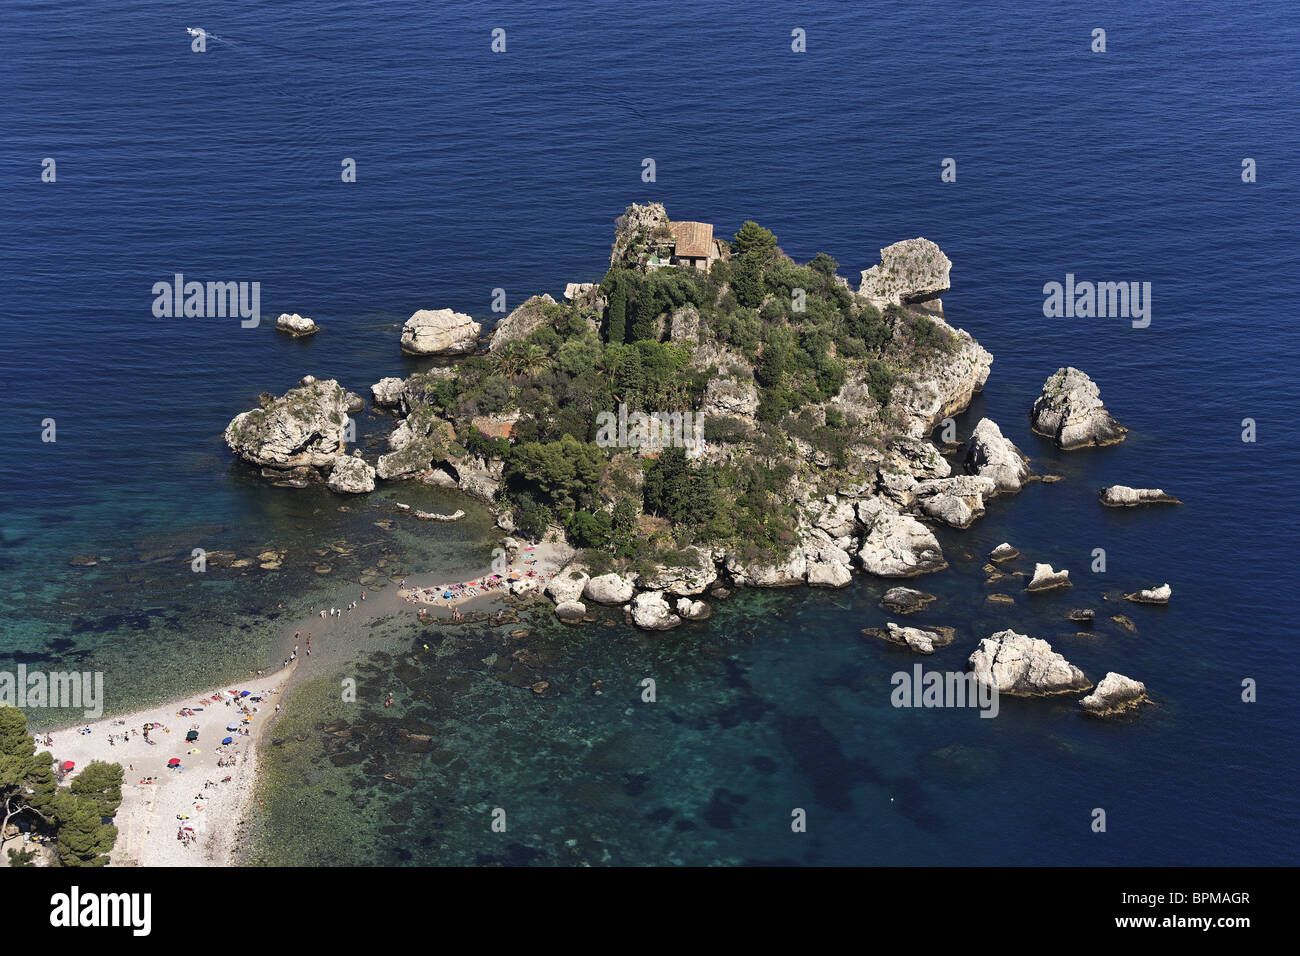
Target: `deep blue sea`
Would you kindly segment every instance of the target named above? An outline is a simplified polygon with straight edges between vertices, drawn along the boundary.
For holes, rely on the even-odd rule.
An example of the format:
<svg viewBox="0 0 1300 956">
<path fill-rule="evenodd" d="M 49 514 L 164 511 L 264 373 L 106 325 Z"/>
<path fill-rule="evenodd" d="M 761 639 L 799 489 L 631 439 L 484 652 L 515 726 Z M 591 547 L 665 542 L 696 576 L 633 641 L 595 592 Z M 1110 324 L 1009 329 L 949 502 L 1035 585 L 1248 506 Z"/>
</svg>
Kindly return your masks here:
<svg viewBox="0 0 1300 956">
<path fill-rule="evenodd" d="M 346 863 L 1296 864 L 1300 774 L 1295 765 L 1297 434 L 1300 340 L 1289 303 L 1300 278 L 1300 10 L 1294 3 L 529 3 L 11 3 L 0 16 L 0 360 L 7 410 L 1 418 L 0 660 L 105 669 L 119 710 L 241 673 L 279 657 L 277 624 L 336 586 L 310 568 L 332 541 L 367 546 L 376 515 L 337 511 L 337 498 L 265 487 L 236 469 L 219 436 L 230 417 L 311 372 L 356 390 L 421 367 L 397 351 L 398 326 L 415 309 L 448 307 L 490 320 L 493 289 L 506 289 L 507 304 L 603 275 L 615 217 L 631 202 L 662 201 L 673 218 L 711 221 L 721 236 L 755 218 L 799 261 L 828 251 L 854 284 L 885 244 L 920 235 L 936 241 L 954 263 L 946 316 L 995 354 L 992 377 L 958 431 L 986 415 L 1059 481 L 996 500 L 972 531 L 942 535 L 954 567 L 920 583 L 941 596 L 931 620 L 958 627 L 958 642 L 924 663 L 959 670 L 977 640 L 1007 625 L 1047 639 L 1094 680 L 1113 669 L 1147 683 L 1157 703 L 1132 722 L 1085 721 L 1070 701 L 1004 701 L 1001 717 L 889 707 L 889 675 L 915 660 L 858 634 L 881 623 L 881 583 L 859 577 L 848 591 L 747 594 L 726 604 L 709 624 L 649 638 L 621 626 L 554 633 L 556 699 L 496 680 L 467 630 L 436 667 L 386 645 L 385 656 L 326 663 L 286 710 L 310 737 L 337 675 L 355 667 L 410 690 L 410 716 L 443 734 L 431 753 L 404 755 L 400 788 L 319 744 L 284 756 L 310 787 L 307 807 L 270 795 L 257 859 Z M 1130 439 L 1108 450 L 1060 454 L 1029 432 L 1027 410 L 1045 378 L 1063 364 L 1088 371 Z M 982 555 L 1002 540 L 1072 573 L 1073 592 L 994 613 L 983 605 Z M 260 281 L 263 321 L 154 318 L 152 285 L 179 272 L 195 280 Z M 1043 285 L 1066 277 L 1152 283 L 1152 321 L 1044 318 Z M 480 512 L 465 529 L 423 529 L 389 552 L 413 572 L 486 561 L 491 532 Z M 250 549 L 270 544 L 313 555 L 300 572 L 196 579 L 185 565 L 191 547 Z M 1179 508 L 1108 512 L 1095 493 L 1111 483 L 1163 488 L 1187 502 Z M 1064 613 L 1078 605 L 1131 616 L 1139 630 L 1077 638 Z M 1167 610 L 1102 604 L 1102 595 L 1169 581 L 1175 596 Z M 313 316 L 325 332 L 302 343 L 274 333 L 280 311 Z M 485 813 L 510 807 L 511 835 L 493 845 Z M 640 705 L 638 682 L 656 674 L 660 702 Z M 213 33 L 203 54 L 191 52 L 188 25 Z M 790 808 L 808 809 L 808 834 L 790 833 Z M 364 726 L 379 740 L 385 713 L 371 709 Z M 1106 549 L 1107 572 L 1090 573 L 1093 549 Z M 1091 831 L 1093 808 L 1107 810 L 1107 832 Z M 957 181 L 940 181 L 943 159 L 956 159 Z M 1258 701 L 1241 701 L 1243 679 L 1257 681 Z M 1093 29 L 1106 30 L 1106 53 L 1091 52 Z M 343 159 L 356 160 L 356 183 L 341 182 Z M 56 183 L 41 182 L 44 158 L 56 160 Z M 792 30 L 806 30 L 807 52 L 792 52 Z M 1258 181 L 1242 182 L 1242 159 L 1255 160 Z M 41 442 L 44 419 L 56 420 L 57 442 Z M 493 29 L 505 29 L 506 52 L 491 52 Z"/>
</svg>

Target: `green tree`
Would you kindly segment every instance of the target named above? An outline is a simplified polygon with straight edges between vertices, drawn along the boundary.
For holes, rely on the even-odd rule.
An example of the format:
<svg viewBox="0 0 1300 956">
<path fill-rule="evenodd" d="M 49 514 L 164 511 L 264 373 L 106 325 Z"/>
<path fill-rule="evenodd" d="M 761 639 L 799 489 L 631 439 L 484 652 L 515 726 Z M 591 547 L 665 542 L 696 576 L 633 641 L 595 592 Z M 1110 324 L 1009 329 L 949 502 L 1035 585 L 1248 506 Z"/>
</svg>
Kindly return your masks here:
<svg viewBox="0 0 1300 956">
<path fill-rule="evenodd" d="M 72 781 L 69 788 L 70 792 L 94 806 L 102 819 L 113 819 L 122 800 L 121 788 L 123 780 L 123 772 L 120 764 L 115 763 L 111 764 L 100 761 L 93 761 L 85 765 Z"/>
<path fill-rule="evenodd" d="M 109 854 L 118 834 L 117 828 L 110 824 L 105 824 L 101 815 L 102 802 L 94 796 L 80 796 L 69 791 L 62 791 L 55 797 L 55 813 L 58 823 L 56 843 L 56 854 L 60 864 L 69 867 L 98 867 L 109 863 Z"/>
<path fill-rule="evenodd" d="M 27 732 L 27 721 L 25 713 L 17 707 L 0 707 L 0 810 L 4 814 L 0 824 L 0 835 L 8 826 L 12 818 L 23 813 L 29 813 L 46 822 L 52 822 L 53 802 L 57 787 L 53 774 L 53 758 L 49 752 L 36 753 L 34 737 Z"/>
</svg>

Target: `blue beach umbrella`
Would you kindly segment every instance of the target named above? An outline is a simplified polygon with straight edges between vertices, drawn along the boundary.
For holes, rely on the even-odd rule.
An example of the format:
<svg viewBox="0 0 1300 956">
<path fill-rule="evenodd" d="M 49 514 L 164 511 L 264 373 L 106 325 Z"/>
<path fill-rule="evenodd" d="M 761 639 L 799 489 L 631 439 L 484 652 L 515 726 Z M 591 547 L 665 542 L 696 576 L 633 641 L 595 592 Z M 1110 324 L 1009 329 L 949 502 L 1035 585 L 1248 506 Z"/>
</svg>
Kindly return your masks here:
<svg viewBox="0 0 1300 956">
<path fill-rule="evenodd" d="M 233 737 L 228 736 L 222 740 L 222 745 L 230 745 L 233 741 Z"/>
</svg>

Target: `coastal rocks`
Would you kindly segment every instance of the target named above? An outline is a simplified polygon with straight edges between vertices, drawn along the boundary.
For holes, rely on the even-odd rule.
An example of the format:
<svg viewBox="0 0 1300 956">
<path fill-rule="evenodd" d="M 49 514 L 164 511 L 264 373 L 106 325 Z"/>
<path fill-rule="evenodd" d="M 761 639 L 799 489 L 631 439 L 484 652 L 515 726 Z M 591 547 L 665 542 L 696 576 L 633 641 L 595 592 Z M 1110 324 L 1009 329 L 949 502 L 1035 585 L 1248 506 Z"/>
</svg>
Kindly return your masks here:
<svg viewBox="0 0 1300 956">
<path fill-rule="evenodd" d="M 669 240 L 672 234 L 666 209 L 661 203 L 652 202 L 645 205 L 633 204 L 627 207 L 624 214 L 615 221 L 615 238 L 611 248 L 610 263 L 611 267 L 637 262 L 644 256 L 648 240 Z"/>
<path fill-rule="evenodd" d="M 847 539 L 853 534 L 857 526 L 854 504 L 835 495 L 826 495 L 823 499 L 810 501 L 801 508 L 801 520 L 816 530 L 822 532 L 837 543 L 848 543 Z"/>
<path fill-rule="evenodd" d="M 638 594 L 627 607 L 631 620 L 637 627 L 648 630 L 666 630 L 677 626 L 683 621 L 669 606 L 663 593 L 658 591 L 645 591 Z"/>
<path fill-rule="evenodd" d="M 989 555 L 989 560 L 994 562 L 1001 563 L 1012 560 L 1020 556 L 1020 552 L 1008 543 L 1004 541 L 992 550 Z"/>
<path fill-rule="evenodd" d="M 697 547 L 689 547 L 680 551 L 641 578 L 639 586 L 651 590 L 661 590 L 677 596 L 689 596 L 703 593 L 717 578 L 718 574 L 710 551 Z"/>
<path fill-rule="evenodd" d="M 680 597 L 676 603 L 676 612 L 685 621 L 700 621 L 708 619 L 711 615 L 711 607 L 705 602 L 684 597 Z"/>
<path fill-rule="evenodd" d="M 984 417 L 977 424 L 965 446 L 963 468 L 968 474 L 977 475 L 992 479 L 998 492 L 1011 493 L 1019 492 L 1032 475 L 1025 456 L 1012 442 L 1004 437 L 996 423 Z"/>
<path fill-rule="evenodd" d="M 1135 603 L 1157 605 L 1165 605 L 1169 603 L 1172 593 L 1170 585 L 1166 583 L 1158 587 L 1136 591 L 1125 595 L 1126 599 Z"/>
<path fill-rule="evenodd" d="M 726 556 L 725 563 L 726 568 L 736 585 L 770 588 L 793 586 L 806 582 L 807 562 L 802 548 L 795 548 L 785 559 L 777 560 L 762 558 L 748 559 L 734 553 Z"/>
<path fill-rule="evenodd" d="M 555 614 L 565 624 L 577 624 L 582 622 L 586 615 L 586 606 L 578 601 L 565 601 L 556 605 Z"/>
<path fill-rule="evenodd" d="M 919 654 L 929 655 L 934 653 L 934 649 L 952 643 L 955 637 L 955 630 L 950 627 L 934 627 L 927 629 L 900 626 L 892 622 L 887 622 L 885 629 L 874 628 L 864 629 L 865 633 L 908 648 Z"/>
<path fill-rule="evenodd" d="M 881 262 L 862 273 L 859 294 L 878 305 L 919 302 L 935 298 L 950 288 L 949 276 L 951 262 L 935 243 L 922 237 L 897 242 L 880 250 Z"/>
<path fill-rule="evenodd" d="M 904 416 L 907 433 L 915 438 L 924 438 L 945 419 L 966 409 L 976 393 L 981 390 L 989 375 L 993 357 L 965 331 L 951 327 L 942 318 L 928 317 L 935 327 L 936 337 L 945 337 L 950 345 L 941 353 L 918 358 L 920 364 L 899 377 L 893 388 L 891 406 Z"/>
<path fill-rule="evenodd" d="M 401 378 L 393 377 L 386 377 L 371 386 L 373 405 L 380 407 L 394 407 L 400 404 L 405 383 Z"/>
<path fill-rule="evenodd" d="M 365 408 L 365 399 L 360 395 L 354 392 L 347 391 L 344 398 L 345 408 L 349 415 L 360 414 Z"/>
<path fill-rule="evenodd" d="M 904 587 L 894 587 L 885 592 L 881 599 L 881 603 L 886 609 L 901 615 L 908 615 L 921 610 L 936 600 L 936 596 L 922 591 Z"/>
<path fill-rule="evenodd" d="M 465 517 L 465 511 L 458 509 L 450 514 L 443 514 L 426 512 L 421 510 L 413 510 L 411 514 L 419 520 L 438 522 L 453 522 L 458 521 Z"/>
<path fill-rule="evenodd" d="M 548 307 L 558 304 L 548 293 L 530 297 L 497 324 L 493 330 L 490 340 L 489 351 L 495 351 L 510 342 L 526 339 L 531 333 L 548 321 Z"/>
<path fill-rule="evenodd" d="M 858 551 L 858 559 L 866 571 L 877 576 L 897 578 L 909 577 L 941 570 L 947 566 L 938 542 L 932 532 L 914 518 L 894 512 L 886 503 L 877 498 L 860 504 L 858 508 L 859 520 L 868 530 Z"/>
<path fill-rule="evenodd" d="M 982 640 L 969 659 L 969 665 L 979 683 L 996 688 L 999 694 L 1018 696 L 1038 696 L 1087 690 L 1092 686 L 1082 671 L 1053 650 L 1050 643 L 1006 629 Z"/>
<path fill-rule="evenodd" d="M 334 460 L 326 486 L 335 493 L 356 494 L 366 493 L 374 491 L 376 470 L 361 458 L 353 455 L 339 455 Z"/>
<path fill-rule="evenodd" d="M 966 529 L 985 513 L 984 496 L 993 494 L 998 486 L 992 478 L 975 475 L 963 475 L 949 478 L 931 479 L 916 483 L 912 490 L 918 506 L 924 514 L 955 528 Z"/>
<path fill-rule="evenodd" d="M 1180 500 L 1173 496 L 1166 493 L 1161 489 L 1140 489 L 1119 485 L 1102 488 L 1098 498 L 1105 507 L 1133 507 L 1145 504 L 1165 503 L 1170 504 L 1182 504 Z"/>
<path fill-rule="evenodd" d="M 1079 701 L 1080 706 L 1088 713 L 1095 716 L 1117 716 L 1137 710 L 1141 704 L 1149 700 L 1145 685 L 1115 672 L 1108 672 L 1098 684 L 1093 692 Z"/>
<path fill-rule="evenodd" d="M 400 346 L 403 352 L 415 355 L 455 355 L 473 352 L 477 347 L 482 326 L 468 315 L 447 309 L 417 311 L 405 322 L 401 335 Z"/>
<path fill-rule="evenodd" d="M 296 338 L 315 335 L 320 329 L 313 320 L 296 314 L 282 314 L 276 319 L 275 328 Z"/>
<path fill-rule="evenodd" d="M 1060 369 L 1046 380 L 1039 398 L 1035 400 L 1030 413 L 1032 428 L 1037 433 L 1054 440 L 1063 451 L 1082 447 L 1110 445 L 1124 440 L 1128 430 L 1112 418 L 1101 401 L 1098 386 L 1083 372 L 1072 367 Z"/>
<path fill-rule="evenodd" d="M 251 464 L 274 469 L 321 468 L 330 465 L 344 450 L 344 430 L 347 418 L 344 389 L 335 380 L 317 380 L 309 376 L 280 398 L 271 400 L 262 407 L 238 414 L 227 426 L 223 437 L 231 450 Z"/>
<path fill-rule="evenodd" d="M 591 577 L 587 581 L 583 594 L 584 598 L 598 604 L 607 605 L 622 605 L 630 601 L 635 593 L 635 582 L 633 577 L 611 572 Z"/>
<path fill-rule="evenodd" d="M 1036 563 L 1032 577 L 1024 589 L 1028 592 L 1041 592 L 1070 587 L 1069 574 L 1068 570 L 1054 571 L 1050 564 Z"/>
<path fill-rule="evenodd" d="M 1068 616 L 1069 620 L 1073 622 L 1090 626 L 1095 620 L 1095 609 L 1073 609 Z"/>
<path fill-rule="evenodd" d="M 804 549 L 805 567 L 805 580 L 810 586 L 840 588 L 848 586 L 851 582 L 851 557 L 848 551 L 829 545 Z"/>
<path fill-rule="evenodd" d="M 567 283 L 564 293 L 564 298 L 567 302 L 576 303 L 590 296 L 599 286 L 595 283 Z"/>
<path fill-rule="evenodd" d="M 584 568 L 572 563 L 558 571 L 545 588 L 545 593 L 549 596 L 558 604 L 580 601 L 590 577 Z"/>
</svg>

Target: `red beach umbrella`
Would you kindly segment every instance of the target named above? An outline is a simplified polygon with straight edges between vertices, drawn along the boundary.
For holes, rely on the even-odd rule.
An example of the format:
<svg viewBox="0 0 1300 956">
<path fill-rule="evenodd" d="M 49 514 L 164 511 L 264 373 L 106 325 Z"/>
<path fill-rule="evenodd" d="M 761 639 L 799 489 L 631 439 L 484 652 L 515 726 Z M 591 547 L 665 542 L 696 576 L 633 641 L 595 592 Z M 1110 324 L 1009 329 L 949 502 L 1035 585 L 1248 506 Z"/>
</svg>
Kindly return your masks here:
<svg viewBox="0 0 1300 956">
<path fill-rule="evenodd" d="M 75 767 L 75 762 L 68 760 L 70 761 L 65 761 L 62 765 L 62 769 L 65 771 L 72 771 Z"/>
<path fill-rule="evenodd" d="M 175 767 L 180 765 L 181 761 L 177 758 L 171 758 L 168 762 L 168 767 Z"/>
</svg>

